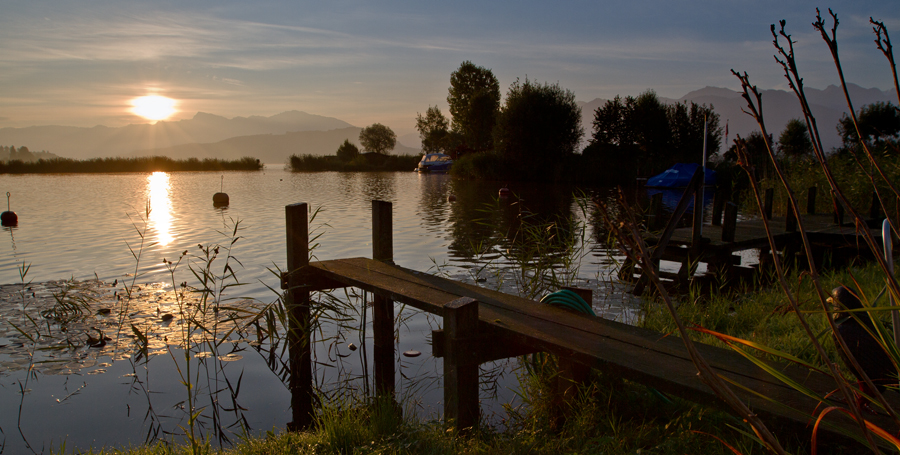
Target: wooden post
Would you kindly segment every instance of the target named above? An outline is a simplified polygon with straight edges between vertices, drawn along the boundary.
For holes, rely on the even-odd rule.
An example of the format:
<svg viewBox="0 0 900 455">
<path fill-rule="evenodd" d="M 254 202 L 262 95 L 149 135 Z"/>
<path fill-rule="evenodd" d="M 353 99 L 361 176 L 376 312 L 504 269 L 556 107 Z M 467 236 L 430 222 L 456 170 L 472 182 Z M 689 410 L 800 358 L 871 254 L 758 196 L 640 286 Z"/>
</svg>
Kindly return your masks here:
<svg viewBox="0 0 900 455">
<path fill-rule="evenodd" d="M 734 242 L 735 238 L 736 222 L 738 210 L 738 206 L 735 203 L 729 202 L 726 205 L 724 212 L 724 222 L 722 230 L 722 241 L 727 242 Z"/>
<path fill-rule="evenodd" d="M 881 218 L 881 206 L 879 198 L 877 192 L 873 191 L 872 195 L 872 199 L 869 214 L 869 220 L 875 220 Z"/>
<path fill-rule="evenodd" d="M 722 226 L 722 217 L 725 204 L 728 198 L 724 187 L 720 187 L 714 194 L 714 197 L 712 213 L 712 219 L 711 224 L 714 226 Z"/>
<path fill-rule="evenodd" d="M 299 271 L 309 264 L 308 239 L 308 208 L 306 203 L 286 205 L 287 265 L 287 309 L 289 317 L 288 343 L 290 370 L 289 387 L 291 394 L 292 422 L 288 423 L 288 429 L 292 431 L 303 430 L 310 427 L 314 415 L 312 405 L 313 401 L 310 332 L 310 301 L 309 292 L 301 289 L 304 283 L 298 282 Z"/>
<path fill-rule="evenodd" d="M 771 220 L 772 218 L 773 207 L 774 189 L 770 188 L 765 190 L 764 209 L 764 214 L 767 220 Z"/>
<path fill-rule="evenodd" d="M 834 223 L 839 226 L 842 226 L 844 223 L 844 208 L 840 201 L 836 198 L 834 198 L 835 209 L 834 218 Z"/>
<path fill-rule="evenodd" d="M 565 421 L 566 409 L 566 404 L 573 404 L 576 398 L 580 387 L 588 381 L 590 373 L 590 368 L 569 358 L 560 356 L 558 360 L 557 394 L 554 424 L 555 428 L 561 428 Z M 590 305 L 592 304 L 592 290 L 572 287 L 564 287 L 562 288 L 575 292 Z"/>
<path fill-rule="evenodd" d="M 789 206 L 787 210 L 785 222 L 786 222 L 785 227 L 786 232 L 796 232 L 798 224 L 793 208 Z"/>
<path fill-rule="evenodd" d="M 394 312 L 393 301 L 383 296 L 375 295 L 373 309 L 373 334 L 375 377 L 376 390 L 378 394 L 393 394 L 395 390 L 394 328 Z M 383 201 L 372 200 L 372 231 L 373 259 L 387 263 L 393 264 L 392 234 L 392 203 Z"/>
<path fill-rule="evenodd" d="M 808 189 L 807 210 L 806 210 L 807 214 L 814 215 L 816 212 L 815 205 L 816 207 L 816 201 L 817 187 L 811 187 Z"/>
<path fill-rule="evenodd" d="M 444 354 L 444 418 L 446 423 L 455 426 L 458 431 L 463 431 L 476 425 L 479 418 L 478 383 L 478 357 L 473 343 L 478 331 L 478 302 L 472 298 L 461 297 L 444 305 L 443 311 L 445 347 Z"/>
<path fill-rule="evenodd" d="M 649 213 L 650 213 L 648 226 L 650 230 L 655 230 L 659 228 L 662 223 L 662 193 L 653 194 L 650 199 Z"/>
<path fill-rule="evenodd" d="M 703 185 L 703 178 L 701 177 L 694 190 L 694 204 L 692 230 L 692 247 L 698 247 L 700 244 L 702 236 L 702 229 L 704 209 L 703 200 L 704 202 L 704 193 L 705 189 Z M 700 172 L 702 173 L 702 168 L 700 168 Z"/>
</svg>

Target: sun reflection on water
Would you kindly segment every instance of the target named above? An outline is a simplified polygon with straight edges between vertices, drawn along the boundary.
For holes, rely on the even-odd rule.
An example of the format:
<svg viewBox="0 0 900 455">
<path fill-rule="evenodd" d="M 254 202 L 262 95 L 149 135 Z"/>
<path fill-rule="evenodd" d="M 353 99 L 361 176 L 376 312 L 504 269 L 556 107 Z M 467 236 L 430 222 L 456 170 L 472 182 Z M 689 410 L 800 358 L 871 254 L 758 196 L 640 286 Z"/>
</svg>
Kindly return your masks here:
<svg viewBox="0 0 900 455">
<path fill-rule="evenodd" d="M 148 176 L 147 191 L 151 210 L 149 216 L 150 227 L 157 233 L 157 240 L 160 245 L 165 246 L 172 242 L 175 238 L 172 234 L 172 222 L 170 192 L 169 175 L 165 172 L 155 172 Z"/>
</svg>

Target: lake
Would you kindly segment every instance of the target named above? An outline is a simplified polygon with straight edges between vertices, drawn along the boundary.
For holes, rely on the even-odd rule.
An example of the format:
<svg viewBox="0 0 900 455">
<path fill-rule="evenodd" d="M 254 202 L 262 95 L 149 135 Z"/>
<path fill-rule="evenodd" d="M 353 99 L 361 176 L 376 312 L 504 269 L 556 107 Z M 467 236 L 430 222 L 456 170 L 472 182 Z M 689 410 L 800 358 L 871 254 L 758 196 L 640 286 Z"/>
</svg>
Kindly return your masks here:
<svg viewBox="0 0 900 455">
<path fill-rule="evenodd" d="M 181 282 L 196 283 L 195 271 L 202 268 L 202 247 L 233 244 L 230 264 L 242 286 L 226 287 L 221 298 L 257 307 L 277 300 L 278 278 L 270 271 L 286 264 L 284 205 L 305 201 L 318 212 L 310 227 L 320 235 L 313 253 L 317 259 L 371 256 L 371 200 L 392 202 L 394 259 L 397 264 L 515 293 L 529 292 L 513 271 L 510 256 L 527 247 L 509 242 L 529 220 L 563 219 L 567 239 L 579 249 L 571 266 L 575 285 L 594 289 L 593 309 L 605 317 L 627 321 L 634 318 L 639 304 L 613 279 L 618 257 L 596 239 L 605 237 L 591 211 L 591 198 L 611 198 L 611 189 L 580 189 L 562 185 L 510 184 L 515 198 L 497 199 L 500 182 L 457 181 L 448 176 L 407 173 L 291 173 L 269 165 L 263 172 L 43 175 L 0 175 L 0 192 L 11 192 L 11 209 L 19 215 L 18 226 L 1 230 L 0 284 L 26 282 L 29 289 L 16 288 L 21 302 L 2 308 L 5 322 L 0 328 L 0 435 L 5 453 L 40 452 L 65 442 L 68 448 L 134 444 L 179 433 L 186 424 L 185 391 L 176 366 L 183 354 L 174 338 L 180 323 L 156 320 L 172 309 Z M 200 432 L 224 429 L 221 436 L 283 428 L 290 419 L 290 398 L 280 366 L 286 356 L 277 345 L 235 335 L 214 354 L 223 361 L 204 363 L 202 353 L 193 352 L 193 373 L 207 392 L 240 385 L 239 395 L 198 397 L 198 406 L 204 407 Z M 100 312 L 86 320 L 61 322 L 40 311 L 37 327 L 83 331 L 86 342 L 62 345 L 59 337 L 34 346 L 11 323 L 26 324 L 25 311 L 53 301 L 54 288 L 36 283 L 70 279 L 101 280 L 93 285 L 96 298 L 117 303 L 132 282 L 135 306 L 128 311 L 159 339 L 142 357 L 133 347 L 119 351 L 85 337 L 112 333 Z M 364 373 L 371 372 L 371 349 L 365 349 L 371 321 L 361 297 L 340 292 L 334 295 L 355 312 L 349 320 L 326 319 L 315 349 L 319 387 L 327 393 L 364 393 L 369 385 Z M 441 417 L 441 360 L 430 357 L 430 331 L 440 327 L 440 320 L 397 305 L 398 351 L 421 350 L 421 357 L 398 357 L 398 395 L 419 418 Z M 515 360 L 484 365 L 483 411 L 491 422 L 502 425 L 502 403 L 515 403 Z M 213 208 L 212 195 L 221 189 L 231 197 L 228 208 Z M 221 274 L 226 250 L 210 269 Z M 552 241 L 544 246 L 548 255 L 562 254 Z M 31 356 L 41 362 L 28 374 Z M 130 344 L 141 338 L 128 333 Z M 178 264 L 171 274 L 168 260 Z"/>
</svg>

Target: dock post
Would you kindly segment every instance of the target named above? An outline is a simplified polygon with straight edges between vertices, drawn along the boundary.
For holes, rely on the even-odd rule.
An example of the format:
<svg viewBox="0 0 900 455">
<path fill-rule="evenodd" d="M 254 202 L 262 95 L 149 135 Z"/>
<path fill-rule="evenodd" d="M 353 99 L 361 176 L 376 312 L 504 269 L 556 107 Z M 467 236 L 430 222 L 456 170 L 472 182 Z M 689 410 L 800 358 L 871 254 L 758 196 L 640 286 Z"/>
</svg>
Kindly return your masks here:
<svg viewBox="0 0 900 455">
<path fill-rule="evenodd" d="M 875 220 L 881 218 L 881 203 L 879 198 L 877 192 L 873 191 L 872 194 L 872 198 L 869 213 L 869 220 Z"/>
<path fill-rule="evenodd" d="M 378 394 L 393 395 L 395 390 L 394 327 L 394 312 L 393 301 L 383 296 L 375 295 L 373 309 L 373 334 L 375 378 L 376 391 Z M 392 203 L 384 201 L 372 200 L 372 225 L 373 259 L 387 263 L 393 264 L 392 230 Z"/>
<path fill-rule="evenodd" d="M 816 214 L 816 203 L 817 187 L 811 187 L 808 189 L 807 210 L 807 214 L 812 215 Z"/>
<path fill-rule="evenodd" d="M 290 371 L 289 386 L 291 394 L 292 421 L 288 425 L 288 429 L 292 431 L 304 430 L 312 424 L 314 414 L 312 406 L 313 401 L 310 332 L 310 293 L 301 289 L 302 283 L 298 280 L 300 270 L 309 264 L 308 240 L 308 208 L 306 203 L 286 205 L 287 265 L 287 279 L 284 285 L 287 291 L 287 308 L 289 321 L 288 342 Z"/>
<path fill-rule="evenodd" d="M 798 223 L 792 206 L 789 205 L 787 208 L 785 222 L 785 232 L 797 232 Z"/>
<path fill-rule="evenodd" d="M 764 214 L 767 220 L 772 220 L 773 207 L 774 189 L 770 188 L 765 190 L 764 209 Z"/>
<path fill-rule="evenodd" d="M 478 385 L 478 356 L 473 343 L 478 331 L 478 303 L 474 298 L 462 297 L 443 305 L 444 312 L 443 317 L 445 339 L 444 362 L 444 420 L 449 425 L 454 425 L 458 431 L 465 431 L 478 423 L 479 416 Z"/>
<path fill-rule="evenodd" d="M 650 197 L 649 214 L 649 218 L 648 226 L 651 231 L 658 229 L 662 223 L 662 193 L 656 193 Z"/>
<path fill-rule="evenodd" d="M 726 189 L 720 186 L 714 194 L 714 198 L 712 212 L 712 217 L 711 224 L 714 226 L 722 226 L 722 217 L 725 204 L 727 201 L 728 197 L 726 193 Z"/>
<path fill-rule="evenodd" d="M 735 240 L 736 223 L 738 211 L 738 206 L 732 202 L 727 202 L 724 212 L 724 223 L 722 229 L 722 241 L 727 242 L 734 242 Z"/>
<path fill-rule="evenodd" d="M 566 409 L 566 405 L 573 405 L 578 396 L 579 388 L 585 384 L 588 380 L 590 375 L 590 367 L 574 361 L 570 358 L 558 356 L 558 369 L 556 399 L 554 414 L 554 427 L 558 429 L 562 427 L 565 421 Z M 561 289 L 566 289 L 576 293 L 590 305 L 592 301 L 592 290 L 572 287 L 564 287 Z"/>
</svg>

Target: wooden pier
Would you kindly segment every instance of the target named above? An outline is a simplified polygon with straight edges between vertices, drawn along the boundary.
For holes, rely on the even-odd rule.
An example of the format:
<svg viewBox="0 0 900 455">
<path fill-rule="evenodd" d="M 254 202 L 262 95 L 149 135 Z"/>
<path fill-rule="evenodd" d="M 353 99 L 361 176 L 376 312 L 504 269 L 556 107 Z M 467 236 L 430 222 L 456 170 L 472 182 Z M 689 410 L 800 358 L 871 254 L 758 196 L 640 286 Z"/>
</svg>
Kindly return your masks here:
<svg viewBox="0 0 900 455">
<path fill-rule="evenodd" d="M 801 235 L 798 230 L 799 224 L 792 211 L 778 219 L 772 216 L 773 189 L 765 191 L 763 213 L 772 236 L 775 252 L 771 248 L 763 218 L 737 220 L 737 205 L 727 201 L 722 192 L 717 192 L 713 205 L 711 225 L 703 225 L 701 192 L 699 188 L 701 174 L 699 169 L 683 194 L 667 223 L 663 228 L 659 197 L 650 201 L 651 212 L 647 223 L 652 232 L 646 234 L 644 240 L 653 251 L 653 258 L 658 268 L 660 259 L 681 263 L 678 273 L 659 273 L 664 277 L 683 285 L 692 277 L 699 263 L 706 263 L 708 271 L 727 279 L 741 263 L 741 252 L 748 250 L 759 250 L 760 266 L 764 267 L 773 254 L 781 254 L 789 264 L 801 253 Z M 863 238 L 863 230 L 867 230 L 878 242 L 881 238 L 881 230 L 873 227 L 880 224 L 878 200 L 874 198 L 867 225 L 857 226 L 845 221 L 842 207 L 837 207 L 836 213 L 822 214 L 815 211 L 817 190 L 813 187 L 807 190 L 806 212 L 800 218 L 812 248 L 813 261 L 821 267 L 829 258 L 833 263 L 842 263 L 854 257 L 871 255 Z M 631 263 L 622 268 L 620 279 L 631 281 L 637 278 L 634 292 L 639 295 L 647 281 L 639 276 L 643 273 Z M 679 227 L 691 199 L 694 203 L 692 226 Z"/>
<path fill-rule="evenodd" d="M 462 431 L 477 424 L 479 417 L 478 386 L 478 365 L 486 361 L 544 351 L 560 358 L 559 397 L 569 396 L 594 368 L 703 404 L 723 406 L 722 402 L 702 380 L 680 338 L 542 304 L 534 301 L 400 267 L 394 264 L 391 251 L 390 204 L 373 200 L 373 258 L 351 258 L 309 262 L 306 246 L 308 233 L 306 204 L 287 205 L 288 270 L 281 285 L 288 290 L 288 307 L 291 314 L 290 346 L 293 430 L 309 427 L 314 413 L 309 331 L 310 292 L 345 287 L 361 288 L 377 296 L 374 309 L 375 381 L 380 394 L 393 394 L 397 353 L 394 348 L 393 309 L 394 301 L 443 317 L 443 329 L 432 334 L 433 355 L 444 359 L 444 421 Z M 718 374 L 733 385 L 736 393 L 758 414 L 798 431 L 810 431 L 815 414 L 823 408 L 821 403 L 779 382 L 752 362 L 730 350 L 701 344 L 697 347 Z M 832 377 L 792 366 L 778 365 L 779 369 L 799 383 L 822 395 L 838 389 Z M 842 436 L 858 435 L 859 427 L 837 412 L 826 417 L 826 430 Z M 873 421 L 894 432 L 892 424 L 883 417 L 872 416 Z"/>
</svg>

